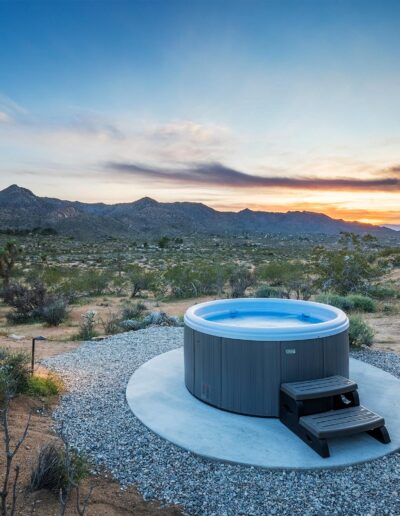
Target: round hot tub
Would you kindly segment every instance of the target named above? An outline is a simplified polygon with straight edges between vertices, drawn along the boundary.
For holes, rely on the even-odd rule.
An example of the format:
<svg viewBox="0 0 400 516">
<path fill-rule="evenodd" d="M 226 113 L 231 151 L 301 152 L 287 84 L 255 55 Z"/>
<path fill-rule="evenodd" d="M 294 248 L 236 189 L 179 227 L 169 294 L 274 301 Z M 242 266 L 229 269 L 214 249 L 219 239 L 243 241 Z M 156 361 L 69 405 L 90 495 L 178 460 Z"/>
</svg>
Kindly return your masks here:
<svg viewBox="0 0 400 516">
<path fill-rule="evenodd" d="M 281 383 L 314 379 L 336 375 L 349 376 L 348 319 L 344 312 L 332 306 L 313 302 L 283 299 L 247 298 L 220 300 L 198 304 L 188 309 L 185 315 L 184 359 L 185 363 L 185 384 L 190 393 L 205 402 L 221 409 L 254 416 L 279 417 L 279 392 Z"/>
</svg>

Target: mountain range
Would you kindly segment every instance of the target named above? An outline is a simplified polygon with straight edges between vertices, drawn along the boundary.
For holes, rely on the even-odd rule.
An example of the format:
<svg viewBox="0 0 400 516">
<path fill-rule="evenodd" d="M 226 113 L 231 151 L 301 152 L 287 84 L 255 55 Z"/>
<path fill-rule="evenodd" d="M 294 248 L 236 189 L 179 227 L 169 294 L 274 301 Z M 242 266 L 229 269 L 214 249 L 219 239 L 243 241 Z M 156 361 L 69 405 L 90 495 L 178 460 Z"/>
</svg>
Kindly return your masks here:
<svg viewBox="0 0 400 516">
<path fill-rule="evenodd" d="M 86 203 L 37 196 L 29 190 L 14 184 L 0 192 L 0 231 L 13 230 L 51 229 L 60 234 L 82 239 L 113 237 L 147 238 L 160 236 L 209 235 L 267 234 L 271 233 L 291 235 L 306 234 L 318 234 L 333 235 L 345 231 L 360 233 L 368 233 L 379 237 L 400 239 L 400 233 L 388 228 L 334 219 L 324 214 L 302 211 L 291 211 L 284 213 L 257 211 L 246 209 L 239 212 L 220 212 L 201 203 L 185 202 L 162 203 L 147 197 L 128 203 L 121 203 L 110 205 L 102 203 Z"/>
</svg>

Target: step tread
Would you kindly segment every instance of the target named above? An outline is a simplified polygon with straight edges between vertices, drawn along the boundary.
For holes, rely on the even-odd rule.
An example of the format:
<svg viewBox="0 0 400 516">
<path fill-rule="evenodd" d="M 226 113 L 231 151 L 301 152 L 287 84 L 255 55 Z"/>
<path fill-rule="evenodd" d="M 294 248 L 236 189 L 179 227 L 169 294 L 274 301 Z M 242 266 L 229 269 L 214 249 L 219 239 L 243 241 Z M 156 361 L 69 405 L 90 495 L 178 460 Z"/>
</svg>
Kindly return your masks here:
<svg viewBox="0 0 400 516">
<path fill-rule="evenodd" d="M 357 385 L 353 380 L 338 375 L 319 379 L 295 382 L 285 383 L 281 384 L 281 390 L 293 399 L 298 401 L 305 400 L 314 399 L 342 394 L 353 391 L 357 389 Z"/>
<path fill-rule="evenodd" d="M 333 410 L 321 413 L 301 417 L 299 421 L 300 425 L 313 435 L 319 438 L 330 438 L 343 436 L 366 431 L 383 426 L 385 423 L 384 418 L 362 406 L 357 406 L 338 410 Z"/>
</svg>

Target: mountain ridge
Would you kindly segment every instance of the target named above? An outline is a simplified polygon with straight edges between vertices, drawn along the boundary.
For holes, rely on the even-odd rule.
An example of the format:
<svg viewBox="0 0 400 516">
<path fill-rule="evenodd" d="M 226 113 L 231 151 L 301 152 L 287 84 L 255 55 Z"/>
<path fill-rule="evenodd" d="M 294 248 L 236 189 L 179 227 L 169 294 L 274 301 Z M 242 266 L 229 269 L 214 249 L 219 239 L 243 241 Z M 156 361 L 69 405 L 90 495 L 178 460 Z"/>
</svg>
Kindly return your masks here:
<svg viewBox="0 0 400 516">
<path fill-rule="evenodd" d="M 61 234 L 83 239 L 105 237 L 138 237 L 167 235 L 174 236 L 192 234 L 217 234 L 221 235 L 274 233 L 291 234 L 337 234 L 344 230 L 359 233 L 369 233 L 379 237 L 399 237 L 398 232 L 388 228 L 355 222 L 348 222 L 341 219 L 334 219 L 325 214 L 306 211 L 273 212 L 263 211 L 256 211 L 246 208 L 238 212 L 222 212 L 201 203 L 183 201 L 165 203 L 146 197 L 127 203 L 106 204 L 101 202 L 95 203 L 88 203 L 38 196 L 28 189 L 14 184 L 0 191 L 0 225 L 2 229 L 19 230 L 30 230 L 34 228 L 52 229 Z"/>
</svg>

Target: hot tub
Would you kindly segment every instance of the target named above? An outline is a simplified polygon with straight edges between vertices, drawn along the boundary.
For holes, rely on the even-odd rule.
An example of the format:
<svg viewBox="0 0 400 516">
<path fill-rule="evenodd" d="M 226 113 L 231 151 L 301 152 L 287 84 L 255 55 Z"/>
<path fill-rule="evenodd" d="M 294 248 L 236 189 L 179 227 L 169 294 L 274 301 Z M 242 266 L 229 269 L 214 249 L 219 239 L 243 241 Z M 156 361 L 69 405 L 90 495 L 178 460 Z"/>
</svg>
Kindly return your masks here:
<svg viewBox="0 0 400 516">
<path fill-rule="evenodd" d="M 279 417 L 279 392 L 281 383 L 319 378 L 335 375 L 349 376 L 348 318 L 343 311 L 331 306 L 314 302 L 282 299 L 247 298 L 220 300 L 198 304 L 188 309 L 184 317 L 185 327 L 184 347 L 185 383 L 190 393 L 206 403 L 225 410 L 254 416 Z"/>
</svg>

